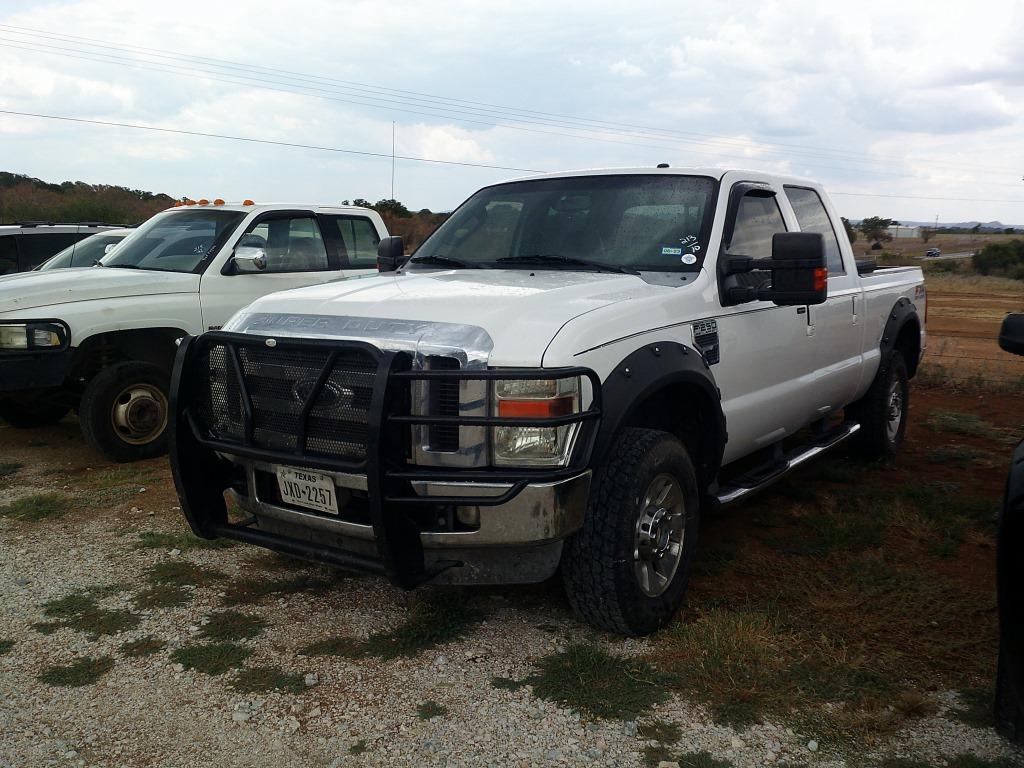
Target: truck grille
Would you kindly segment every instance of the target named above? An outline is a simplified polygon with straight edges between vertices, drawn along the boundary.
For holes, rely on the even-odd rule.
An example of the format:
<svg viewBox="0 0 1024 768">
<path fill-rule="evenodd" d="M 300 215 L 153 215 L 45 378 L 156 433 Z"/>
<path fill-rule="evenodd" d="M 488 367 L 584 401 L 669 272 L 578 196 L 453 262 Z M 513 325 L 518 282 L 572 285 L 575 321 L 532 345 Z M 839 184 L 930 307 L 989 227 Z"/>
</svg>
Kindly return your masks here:
<svg viewBox="0 0 1024 768">
<path fill-rule="evenodd" d="M 355 349 L 339 350 L 303 424 L 302 413 L 307 399 L 316 388 L 331 354 L 331 350 L 258 347 L 240 344 L 235 346 L 242 378 L 251 403 L 251 444 L 261 448 L 362 461 L 366 457 L 369 413 L 377 365 L 370 353 Z M 195 369 L 207 372 L 207 381 L 198 382 L 195 413 L 201 425 L 214 439 L 230 442 L 245 442 L 242 391 L 226 344 L 214 344 L 206 352 L 208 363 Z"/>
</svg>

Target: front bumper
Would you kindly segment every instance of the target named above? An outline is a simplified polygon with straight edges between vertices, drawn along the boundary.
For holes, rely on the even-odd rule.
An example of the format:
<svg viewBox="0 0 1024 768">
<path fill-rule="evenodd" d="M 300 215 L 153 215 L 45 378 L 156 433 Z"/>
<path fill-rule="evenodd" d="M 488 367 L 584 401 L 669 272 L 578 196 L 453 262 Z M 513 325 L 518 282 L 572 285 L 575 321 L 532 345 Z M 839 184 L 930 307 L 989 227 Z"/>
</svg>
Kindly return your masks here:
<svg viewBox="0 0 1024 768">
<path fill-rule="evenodd" d="M 407 354 L 384 352 L 360 342 L 275 339 L 275 351 L 358 353 L 376 360 L 373 392 L 367 410 L 366 459 L 348 460 L 308 452 L 305 434 L 316 392 L 310 394 L 299 418 L 299 441 L 288 450 L 263 446 L 253 436 L 258 430 L 240 359 L 265 344 L 264 337 L 218 332 L 184 340 L 180 347 L 172 382 L 171 466 L 183 511 L 194 533 L 205 538 L 229 537 L 300 557 L 355 570 L 384 574 L 406 589 L 427 581 L 454 583 L 509 583 L 542 581 L 557 569 L 563 539 L 582 526 L 590 484 L 589 460 L 597 430 L 600 404 L 600 381 L 588 369 L 471 371 L 413 371 Z M 409 462 L 412 427 L 422 423 L 464 426 L 502 426 L 511 420 L 490 416 L 412 416 L 408 411 L 410 381 L 428 379 L 550 378 L 560 375 L 588 376 L 594 394 L 591 408 L 572 416 L 516 422 L 526 427 L 579 423 L 579 432 L 569 466 L 552 469 L 458 469 L 418 466 Z M 198 418 L 198 393 L 211 377 L 203 357 L 213 345 L 223 350 L 237 390 L 244 427 L 240 439 L 225 440 L 203 427 Z M 273 479 L 279 467 L 303 468 L 331 476 L 342 504 L 337 517 L 291 506 L 281 501 Z M 224 491 L 236 502 L 241 514 L 228 515 Z M 328 362 L 317 379 L 323 384 L 333 363 Z"/>
<path fill-rule="evenodd" d="M 20 352 L 0 354 L 0 393 L 27 392 L 60 386 L 66 378 L 71 368 L 74 352 L 69 348 L 60 350 L 41 352 Z"/>
</svg>

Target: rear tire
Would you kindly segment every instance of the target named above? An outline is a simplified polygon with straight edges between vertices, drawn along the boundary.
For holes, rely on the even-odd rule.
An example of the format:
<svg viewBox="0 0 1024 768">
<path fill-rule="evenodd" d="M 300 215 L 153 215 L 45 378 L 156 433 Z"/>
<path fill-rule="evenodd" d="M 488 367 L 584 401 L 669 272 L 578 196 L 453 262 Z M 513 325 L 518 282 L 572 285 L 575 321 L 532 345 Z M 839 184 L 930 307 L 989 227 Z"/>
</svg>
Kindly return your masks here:
<svg viewBox="0 0 1024 768">
<path fill-rule="evenodd" d="M 0 400 L 0 418 L 7 422 L 11 426 L 17 428 L 32 428 L 56 424 L 68 414 L 70 406 L 46 402 L 44 398 L 34 398 L 30 400 L 8 398 Z"/>
<path fill-rule="evenodd" d="M 854 441 L 854 446 L 859 453 L 868 458 L 891 458 L 897 454 L 905 438 L 909 403 L 909 379 L 905 360 L 899 351 L 893 350 L 883 357 L 875 378 L 869 390 L 861 400 L 847 407 L 847 414 L 861 425 Z"/>
<path fill-rule="evenodd" d="M 167 449 L 168 395 L 169 377 L 163 370 L 152 364 L 137 362 L 123 362 L 104 369 L 90 381 L 83 394 L 79 416 L 83 436 L 89 445 L 116 462 L 129 462 L 151 458 L 164 454 Z"/>
<path fill-rule="evenodd" d="M 655 430 L 628 428 L 619 435 L 609 450 L 609 460 L 595 476 L 584 526 L 566 542 L 562 560 L 562 575 L 569 601 L 581 618 L 602 629 L 626 635 L 646 635 L 658 629 L 672 617 L 683 601 L 696 549 L 699 520 L 699 498 L 695 470 L 684 445 L 671 434 Z"/>
</svg>

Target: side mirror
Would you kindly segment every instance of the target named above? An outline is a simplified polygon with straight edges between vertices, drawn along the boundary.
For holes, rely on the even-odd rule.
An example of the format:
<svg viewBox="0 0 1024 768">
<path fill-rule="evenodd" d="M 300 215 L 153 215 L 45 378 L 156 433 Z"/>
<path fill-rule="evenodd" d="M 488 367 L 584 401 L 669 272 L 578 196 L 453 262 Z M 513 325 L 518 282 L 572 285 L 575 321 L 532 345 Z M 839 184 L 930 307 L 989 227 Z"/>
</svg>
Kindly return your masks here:
<svg viewBox="0 0 1024 768">
<path fill-rule="evenodd" d="M 1015 313 L 1013 314 L 1008 314 L 1003 321 L 999 337 L 999 346 L 1004 350 L 1013 354 L 1024 355 L 1024 313 Z"/>
<path fill-rule="evenodd" d="M 267 261 L 265 250 L 261 247 L 241 245 L 236 247 L 232 259 L 235 271 L 240 274 L 257 273 L 267 270 Z"/>
<path fill-rule="evenodd" d="M 403 237 L 398 236 L 383 238 L 378 245 L 377 268 L 380 273 L 397 271 L 405 262 L 404 247 Z"/>
<path fill-rule="evenodd" d="M 756 300 L 770 301 L 779 306 L 797 306 L 821 304 L 827 300 L 827 269 L 823 234 L 818 233 L 793 232 L 789 233 L 774 233 L 772 240 L 772 257 L 768 259 L 755 259 L 750 257 L 722 255 L 720 268 L 724 275 L 739 274 L 756 270 L 771 270 L 771 286 L 767 288 L 739 287 L 731 288 L 729 298 L 733 304 Z"/>
<path fill-rule="evenodd" d="M 110 243 L 104 246 L 104 255 L 108 254 L 115 248 L 116 244 L 114 243 Z"/>
</svg>

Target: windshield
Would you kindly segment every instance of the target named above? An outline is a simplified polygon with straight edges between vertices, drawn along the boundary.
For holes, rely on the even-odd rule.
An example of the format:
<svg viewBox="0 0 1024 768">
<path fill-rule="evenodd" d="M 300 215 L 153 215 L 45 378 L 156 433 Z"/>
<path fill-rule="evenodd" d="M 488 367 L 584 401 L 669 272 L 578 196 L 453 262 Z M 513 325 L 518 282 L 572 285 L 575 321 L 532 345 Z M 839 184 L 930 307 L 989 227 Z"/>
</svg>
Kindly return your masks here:
<svg viewBox="0 0 1024 768">
<path fill-rule="evenodd" d="M 413 268 L 466 266 L 523 269 L 579 269 L 608 267 L 654 271 L 699 271 L 706 246 L 716 183 L 710 177 L 637 174 L 542 179 L 501 184 L 481 190 L 460 207 L 412 256 Z"/>
<path fill-rule="evenodd" d="M 112 252 L 99 261 L 105 267 L 135 268 L 151 270 L 192 273 L 211 256 L 246 214 L 239 211 L 202 209 L 179 209 L 158 214 L 144 223 Z"/>
<path fill-rule="evenodd" d="M 121 242 L 126 236 L 122 234 L 112 235 L 99 233 L 88 237 L 76 243 L 69 246 L 36 268 L 40 271 L 54 269 L 74 267 L 87 267 L 91 266 L 105 255 L 107 247 Z"/>
</svg>

